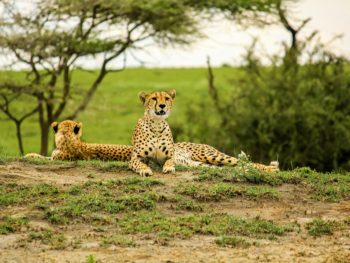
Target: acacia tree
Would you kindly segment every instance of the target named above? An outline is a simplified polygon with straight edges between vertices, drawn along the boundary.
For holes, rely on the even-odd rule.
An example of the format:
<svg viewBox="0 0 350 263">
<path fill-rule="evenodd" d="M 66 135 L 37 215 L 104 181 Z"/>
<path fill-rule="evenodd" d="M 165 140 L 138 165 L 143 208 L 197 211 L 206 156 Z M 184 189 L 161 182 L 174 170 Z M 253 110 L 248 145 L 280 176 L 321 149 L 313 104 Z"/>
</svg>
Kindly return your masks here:
<svg viewBox="0 0 350 263">
<path fill-rule="evenodd" d="M 0 46 L 5 53 L 12 54 L 16 58 L 13 65 L 24 64 L 28 70 L 26 79 L 21 81 L 20 85 L 11 85 L 11 81 L 1 86 L 3 102 L 1 109 L 15 122 L 18 129 L 23 120 L 33 112 L 32 108 L 21 119 L 13 118 L 8 106 L 9 101 L 5 93 L 12 93 L 11 101 L 23 93 L 30 96 L 36 103 L 35 111 L 38 114 L 41 134 L 41 154 L 46 155 L 48 150 L 48 136 L 50 123 L 61 117 L 72 95 L 73 90 L 72 81 L 73 69 L 78 65 L 80 59 L 102 54 L 103 60 L 99 68 L 96 78 L 86 90 L 81 101 L 64 118 L 76 118 L 78 114 L 86 108 L 96 90 L 109 71 L 108 64 L 113 60 L 125 54 L 126 50 L 136 47 L 138 43 L 150 38 L 163 43 L 188 43 L 196 31 L 194 20 L 189 14 L 181 1 L 107 1 L 103 0 L 95 1 L 44 0 L 38 2 L 32 12 L 25 12 L 6 2 L 4 6 L 6 14 L 1 21 Z M 23 152 L 23 144 L 19 141 L 21 152 Z"/>
<path fill-rule="evenodd" d="M 198 21 L 195 14 L 209 14 L 217 12 L 224 12 L 230 15 L 246 10 L 254 12 L 258 10 L 266 12 L 274 0 L 254 0 L 246 1 L 214 0 L 208 1 L 178 0 L 63 0 L 39 0 L 33 3 L 34 7 L 29 10 L 24 10 L 8 0 L 2 1 L 3 13 L 0 19 L 0 48 L 4 54 L 9 54 L 14 58 L 12 66 L 24 65 L 27 73 L 26 79 L 16 80 L 16 86 L 13 79 L 4 83 L 0 87 L 0 92 L 4 102 L 0 108 L 16 125 L 21 154 L 24 151 L 20 136 L 20 126 L 24 119 L 37 112 L 41 136 L 41 145 L 40 154 L 47 155 L 48 149 L 48 138 L 50 123 L 60 118 L 67 118 L 74 119 L 86 108 L 104 78 L 111 70 L 109 66 L 110 62 L 125 55 L 125 51 L 140 47 L 145 40 L 150 39 L 162 44 L 188 44 L 198 36 Z M 82 59 L 91 58 L 98 55 L 104 57 L 98 68 L 96 77 L 89 87 L 84 88 L 81 100 L 74 103 L 74 107 L 67 112 L 66 106 L 72 99 L 72 93 L 77 90 L 71 80 L 74 70 Z M 10 110 L 9 103 L 23 94 L 29 97 L 35 106 L 18 119 Z M 11 94 L 9 102 L 8 94 Z"/>
</svg>

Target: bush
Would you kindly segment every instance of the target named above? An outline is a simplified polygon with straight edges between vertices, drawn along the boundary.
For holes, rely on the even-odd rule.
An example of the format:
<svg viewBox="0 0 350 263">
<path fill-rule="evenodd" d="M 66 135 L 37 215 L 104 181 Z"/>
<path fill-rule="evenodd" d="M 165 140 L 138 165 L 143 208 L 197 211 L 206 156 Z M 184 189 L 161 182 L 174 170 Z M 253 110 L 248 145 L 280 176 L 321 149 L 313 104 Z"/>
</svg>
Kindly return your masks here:
<svg viewBox="0 0 350 263">
<path fill-rule="evenodd" d="M 207 101 L 190 109 L 187 115 L 187 122 L 192 123 L 196 126 L 186 134 L 187 138 L 211 144 L 230 154 L 236 154 L 242 150 L 249 153 L 254 161 L 267 162 L 278 158 L 282 168 L 293 168 L 297 166 L 308 166 L 321 171 L 328 171 L 336 169 L 350 169 L 350 141 L 350 70 L 348 62 L 345 58 L 327 52 L 323 46 L 319 44 L 310 49 L 307 41 L 302 45 L 309 48 L 309 52 L 295 51 L 294 59 L 290 59 L 291 50 L 286 47 L 285 55 L 272 57 L 270 66 L 261 66 L 260 60 L 255 56 L 253 45 L 245 58 L 246 64 L 242 69 L 242 74 L 234 80 L 234 88 L 229 97 L 224 99 L 219 96 L 215 96 L 218 92 L 213 85 L 209 87 L 212 103 Z M 301 58 L 305 59 L 307 53 L 306 62 L 302 64 L 298 63 Z M 213 120 L 207 121 L 211 116 L 215 116 Z M 185 129 L 178 132 L 186 132 Z"/>
</svg>

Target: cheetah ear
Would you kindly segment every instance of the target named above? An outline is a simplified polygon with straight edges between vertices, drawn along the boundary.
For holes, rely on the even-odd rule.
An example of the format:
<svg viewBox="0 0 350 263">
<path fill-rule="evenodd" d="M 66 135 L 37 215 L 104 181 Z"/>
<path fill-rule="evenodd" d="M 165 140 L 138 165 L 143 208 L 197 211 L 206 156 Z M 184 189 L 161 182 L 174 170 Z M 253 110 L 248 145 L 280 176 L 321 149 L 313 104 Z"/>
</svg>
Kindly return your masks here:
<svg viewBox="0 0 350 263">
<path fill-rule="evenodd" d="M 76 124 L 74 128 L 74 133 L 77 135 L 81 136 L 82 134 L 82 128 L 83 124 L 81 122 L 77 124 Z"/>
<path fill-rule="evenodd" d="M 58 127 L 59 123 L 57 122 L 53 122 L 52 124 L 51 122 L 51 127 L 52 127 L 55 133 L 57 133 L 58 129 Z"/>
<path fill-rule="evenodd" d="M 176 96 L 176 90 L 174 89 L 171 90 L 166 92 L 174 99 Z"/>
<path fill-rule="evenodd" d="M 139 92 L 139 94 L 138 95 L 142 103 L 144 104 L 148 95 L 149 94 L 147 94 L 144 92 Z"/>
</svg>

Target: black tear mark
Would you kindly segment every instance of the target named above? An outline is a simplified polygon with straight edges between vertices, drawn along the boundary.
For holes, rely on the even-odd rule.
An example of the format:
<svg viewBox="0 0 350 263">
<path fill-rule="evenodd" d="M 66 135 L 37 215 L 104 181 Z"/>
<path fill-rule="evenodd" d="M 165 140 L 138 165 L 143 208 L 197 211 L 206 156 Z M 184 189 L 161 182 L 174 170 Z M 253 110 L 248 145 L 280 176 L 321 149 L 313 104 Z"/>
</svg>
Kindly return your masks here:
<svg viewBox="0 0 350 263">
<path fill-rule="evenodd" d="M 74 133 L 77 134 L 79 133 L 80 127 L 76 126 L 74 128 Z"/>
</svg>

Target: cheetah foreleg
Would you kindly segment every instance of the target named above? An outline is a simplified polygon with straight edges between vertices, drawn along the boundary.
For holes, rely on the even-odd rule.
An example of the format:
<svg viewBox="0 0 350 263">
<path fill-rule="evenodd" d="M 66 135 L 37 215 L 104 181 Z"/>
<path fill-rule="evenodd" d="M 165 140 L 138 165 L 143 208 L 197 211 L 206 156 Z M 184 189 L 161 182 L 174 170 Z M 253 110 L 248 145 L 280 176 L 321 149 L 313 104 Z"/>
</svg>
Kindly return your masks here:
<svg viewBox="0 0 350 263">
<path fill-rule="evenodd" d="M 142 176 L 149 176 L 153 175 L 151 168 L 141 161 L 141 159 L 137 157 L 133 156 L 130 161 L 129 164 L 129 168 L 133 170 L 135 172 L 141 175 Z"/>
</svg>

